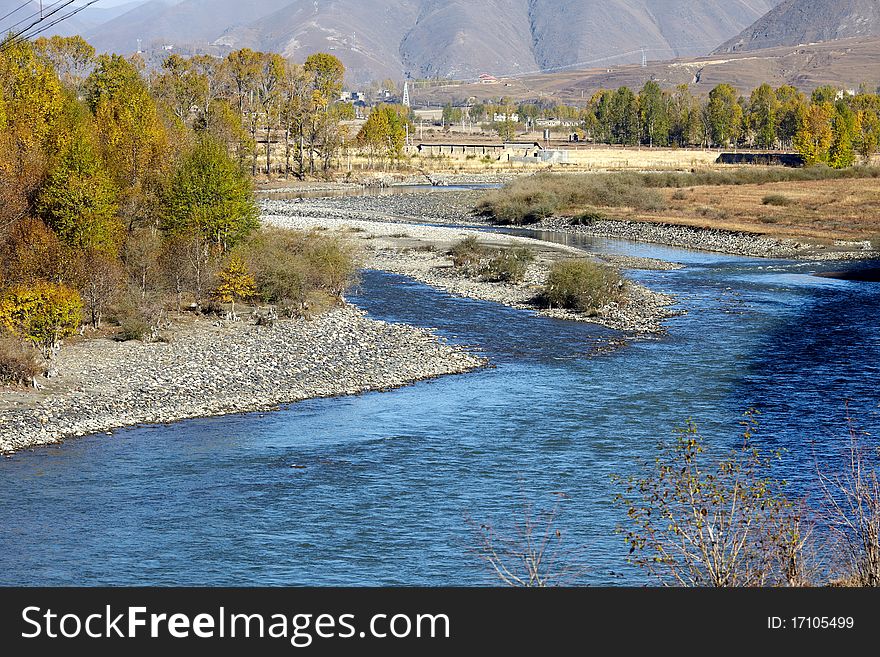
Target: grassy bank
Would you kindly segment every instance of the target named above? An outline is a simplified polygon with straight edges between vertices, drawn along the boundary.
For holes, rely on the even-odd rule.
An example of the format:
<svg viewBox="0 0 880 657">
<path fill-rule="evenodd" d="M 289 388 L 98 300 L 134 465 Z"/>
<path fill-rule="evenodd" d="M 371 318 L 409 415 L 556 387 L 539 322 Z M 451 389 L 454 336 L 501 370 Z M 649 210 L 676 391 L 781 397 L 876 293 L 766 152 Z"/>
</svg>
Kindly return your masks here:
<svg viewBox="0 0 880 657">
<path fill-rule="evenodd" d="M 880 233 L 876 209 L 880 196 L 880 167 L 857 167 L 841 170 L 819 167 L 799 169 L 742 167 L 725 170 L 710 170 L 693 172 L 643 173 L 630 172 L 584 175 L 546 174 L 516 180 L 504 188 L 484 195 L 477 204 L 478 211 L 496 223 L 517 225 L 535 223 L 553 215 L 569 217 L 572 224 L 588 224 L 601 219 L 624 219 L 698 227 L 818 241 L 847 240 L 874 240 Z"/>
<path fill-rule="evenodd" d="M 840 170 L 823 167 L 795 169 L 776 167 L 760 167 L 723 170 L 704 170 L 693 172 L 656 172 L 652 173 L 624 172 L 596 174 L 541 174 L 516 180 L 502 189 L 488 193 L 477 204 L 478 211 L 501 224 L 530 224 L 555 214 L 573 213 L 591 208 L 627 208 L 637 211 L 658 212 L 669 208 L 668 198 L 659 190 L 704 187 L 759 185 L 782 183 L 803 183 L 832 180 L 880 179 L 880 167 L 856 167 Z"/>
</svg>

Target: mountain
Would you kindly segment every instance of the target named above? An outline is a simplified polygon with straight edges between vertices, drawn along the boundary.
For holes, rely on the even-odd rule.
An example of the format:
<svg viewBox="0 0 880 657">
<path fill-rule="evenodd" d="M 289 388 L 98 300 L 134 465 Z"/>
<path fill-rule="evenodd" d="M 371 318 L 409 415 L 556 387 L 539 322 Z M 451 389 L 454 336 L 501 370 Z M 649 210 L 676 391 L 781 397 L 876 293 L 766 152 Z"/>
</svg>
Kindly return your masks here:
<svg viewBox="0 0 880 657">
<path fill-rule="evenodd" d="M 165 0 L 152 0 L 86 34 L 99 50 L 133 51 L 139 38 L 145 46 L 155 42 L 215 48 L 218 52 L 243 47 L 278 52 L 299 60 L 316 50 L 334 53 L 347 65 L 350 82 L 401 76 L 473 79 L 483 72 L 505 75 L 593 64 L 639 62 L 644 54 L 650 61 L 703 54 L 747 26 L 774 7 L 781 0 L 479 0 L 251 0 L 183 0 L 173 4 Z"/>
<path fill-rule="evenodd" d="M 755 50 L 778 46 L 790 46 L 857 37 L 880 36 L 880 3 L 876 0 L 785 0 L 747 29 L 717 49 L 715 53 L 728 53 Z"/>
<path fill-rule="evenodd" d="M 20 0 L 0 0 L 0 33 L 4 36 L 10 32 L 18 32 L 32 25 L 40 19 L 40 2 L 33 1 L 29 3 L 25 3 Z M 59 34 L 65 35 L 70 34 L 70 30 L 83 31 L 88 24 L 81 20 L 81 14 L 87 13 L 83 11 L 78 14 L 67 19 L 47 31 L 44 35 Z M 49 23 L 70 13 L 75 7 L 71 6 L 47 17 L 45 23 Z M 49 13 L 56 8 L 46 1 L 44 12 Z M 32 31 L 38 29 L 34 27 Z"/>
<path fill-rule="evenodd" d="M 58 12 L 47 17 L 43 25 L 33 28 L 36 30 L 64 17 L 69 16 L 42 32 L 40 36 L 50 36 L 54 34 L 65 36 L 84 34 L 102 24 L 133 10 L 148 0 L 132 0 L 115 4 L 100 2 L 90 6 L 84 6 L 87 0 L 75 0 L 72 4 L 64 8 L 56 7 L 54 2 L 47 1 L 43 3 L 43 13 L 47 14 L 57 8 Z M 0 0 L 0 34 L 4 34 L 12 30 L 20 30 L 37 21 L 40 15 L 40 7 L 39 2 L 24 3 L 20 0 Z"/>
<path fill-rule="evenodd" d="M 419 103 L 442 105 L 448 102 L 458 104 L 472 97 L 482 101 L 495 99 L 502 94 L 516 101 L 552 100 L 572 104 L 581 104 L 600 89 L 615 89 L 624 85 L 638 91 L 649 79 L 668 89 L 686 83 L 694 94 L 706 95 L 719 83 L 729 83 L 746 96 L 755 88 L 765 82 L 774 87 L 792 85 L 808 94 L 818 87 L 828 85 L 857 91 L 862 83 L 873 89 L 880 85 L 880 71 L 877 66 L 880 56 L 880 37 L 859 37 L 798 46 L 782 46 L 753 51 L 649 63 L 644 67 L 637 64 L 530 75 L 506 80 L 502 90 L 496 85 L 450 83 L 425 87 L 418 86 L 414 93 Z"/>
<path fill-rule="evenodd" d="M 204 46 L 211 43 L 230 27 L 247 24 L 288 4 L 291 0 L 257 0 L 251 3 L 239 0 L 151 0 L 87 32 L 84 36 L 100 51 L 110 51 L 126 54 L 137 50 L 139 38 L 145 47 L 155 43 L 185 44 L 192 46 Z"/>
</svg>

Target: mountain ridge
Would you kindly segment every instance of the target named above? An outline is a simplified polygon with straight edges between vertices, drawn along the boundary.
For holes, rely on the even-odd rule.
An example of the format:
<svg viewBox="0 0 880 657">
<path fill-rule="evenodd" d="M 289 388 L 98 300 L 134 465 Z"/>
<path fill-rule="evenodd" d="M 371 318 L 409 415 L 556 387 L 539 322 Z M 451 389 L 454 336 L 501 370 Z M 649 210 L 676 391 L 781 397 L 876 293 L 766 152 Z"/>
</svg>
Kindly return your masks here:
<svg viewBox="0 0 880 657">
<path fill-rule="evenodd" d="M 171 4 L 158 0 L 152 0 L 84 34 L 100 51 L 132 52 L 139 38 L 144 44 L 157 42 L 223 50 L 244 47 L 281 53 L 300 60 L 319 49 L 340 56 L 354 81 L 406 76 L 421 78 L 474 78 L 485 71 L 497 75 L 519 74 L 604 61 L 614 64 L 640 62 L 644 46 L 647 58 L 654 60 L 705 54 L 773 8 L 781 0 L 488 0 L 478 3 L 461 0 L 257 0 L 243 4 L 237 0 L 184 0 Z"/>
<path fill-rule="evenodd" d="M 785 0 L 778 5 L 741 33 L 721 45 L 712 54 L 740 52 L 758 50 L 780 46 L 791 46 L 860 37 L 880 36 L 880 3 L 876 0 Z"/>
</svg>

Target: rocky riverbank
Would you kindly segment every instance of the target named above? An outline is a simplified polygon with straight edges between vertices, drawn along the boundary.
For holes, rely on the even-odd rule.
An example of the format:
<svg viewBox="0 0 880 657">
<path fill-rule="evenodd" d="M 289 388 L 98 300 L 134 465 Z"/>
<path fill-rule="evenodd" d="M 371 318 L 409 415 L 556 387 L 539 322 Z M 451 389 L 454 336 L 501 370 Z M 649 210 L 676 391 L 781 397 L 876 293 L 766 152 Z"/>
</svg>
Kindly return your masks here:
<svg viewBox="0 0 880 657">
<path fill-rule="evenodd" d="M 341 211 L 330 214 L 319 211 L 297 214 L 297 207 L 283 208 L 283 201 L 270 207 L 289 210 L 283 214 L 263 215 L 264 223 L 283 228 L 302 230 L 334 230 L 357 244 L 364 255 L 363 267 L 404 275 L 457 296 L 489 301 L 561 319 L 591 322 L 629 333 L 647 334 L 664 332 L 663 320 L 681 313 L 670 308 L 676 302 L 671 296 L 650 290 L 632 281 L 627 281 L 623 302 L 610 304 L 589 315 L 561 309 L 546 309 L 538 307 L 536 300 L 552 263 L 560 259 L 585 257 L 585 253 L 578 248 L 497 232 L 480 231 L 475 228 L 442 226 L 406 223 L 400 216 L 394 221 L 361 218 L 370 214 L 365 212 L 349 213 Z M 454 268 L 447 251 L 456 242 L 474 234 L 484 246 L 499 248 L 525 246 L 533 250 L 536 256 L 521 283 L 490 282 L 465 276 Z M 667 268 L 661 261 L 645 259 L 627 260 L 629 265 L 643 264 L 651 268 Z M 312 210 L 311 202 L 292 205 Z"/>
<path fill-rule="evenodd" d="M 447 344 L 430 330 L 372 320 L 356 307 L 344 306 L 312 321 L 280 320 L 273 327 L 257 326 L 252 322 L 213 323 L 208 320 L 189 321 L 166 332 L 167 343 L 117 342 L 105 339 L 86 340 L 62 350 L 55 367 L 60 376 L 41 380 L 42 390 L 0 391 L 0 452 L 7 453 L 37 445 L 61 442 L 65 438 L 109 431 L 120 427 L 149 423 L 164 423 L 188 418 L 263 410 L 310 398 L 352 394 L 388 389 L 443 375 L 461 373 L 488 365 L 486 360 L 464 348 Z"/>
<path fill-rule="evenodd" d="M 540 230 L 545 230 L 652 243 L 677 247 L 752 257 L 788 259 L 833 260 L 851 260 L 877 257 L 877 253 L 872 251 L 871 242 L 838 242 L 830 247 L 791 239 L 778 239 L 750 233 L 727 231 L 679 225 L 617 219 L 611 220 L 598 220 L 587 225 L 572 225 L 568 217 L 551 217 L 528 227 Z"/>
<path fill-rule="evenodd" d="M 485 221 L 473 213 L 473 208 L 484 192 L 479 190 L 438 190 L 366 196 L 333 196 L 313 198 L 280 198 L 271 195 L 261 199 L 260 206 L 263 214 L 273 216 L 297 216 L 304 217 L 350 219 L 399 223 L 418 223 L 486 226 Z"/>
</svg>

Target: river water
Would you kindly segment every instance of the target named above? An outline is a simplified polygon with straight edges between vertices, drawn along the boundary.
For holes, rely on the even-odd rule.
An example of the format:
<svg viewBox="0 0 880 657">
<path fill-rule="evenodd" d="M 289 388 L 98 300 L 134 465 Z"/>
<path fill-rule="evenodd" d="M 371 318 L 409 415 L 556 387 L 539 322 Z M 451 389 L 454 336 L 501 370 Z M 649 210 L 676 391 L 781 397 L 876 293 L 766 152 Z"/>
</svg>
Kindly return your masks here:
<svg viewBox="0 0 880 657">
<path fill-rule="evenodd" d="M 614 531 L 623 516 L 613 502 L 612 474 L 631 475 L 673 429 L 693 417 L 712 446 L 720 450 L 736 443 L 742 413 L 753 406 L 762 412 L 759 439 L 766 446 L 786 449 L 783 471 L 799 492 L 809 493 L 815 485 L 815 460 L 835 461 L 846 444 L 846 406 L 864 429 L 877 432 L 880 284 L 821 278 L 811 274 L 842 269 L 841 265 L 758 260 L 615 241 L 546 234 L 544 239 L 563 239 L 589 250 L 662 258 L 687 264 L 686 270 L 630 274 L 650 287 L 675 294 L 687 315 L 669 320 L 668 336 L 637 340 L 613 353 L 595 353 L 596 343 L 617 335 L 601 327 L 542 318 L 486 302 L 454 298 L 402 277 L 369 271 L 352 299 L 378 318 L 436 328 L 451 340 L 473 346 L 490 357 L 495 368 L 423 383 L 390 392 L 304 402 L 278 412 L 189 421 L 170 426 L 135 428 L 20 454 L 0 462 L 0 584 L 257 585 L 478 585 L 495 583 L 474 552 L 474 524 L 491 523 L 504 533 L 526 504 L 549 505 L 564 491 L 558 523 L 567 549 L 563 557 L 580 570 L 579 584 L 641 584 L 645 576 L 625 563 L 626 547 Z"/>
</svg>

